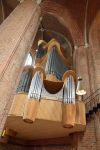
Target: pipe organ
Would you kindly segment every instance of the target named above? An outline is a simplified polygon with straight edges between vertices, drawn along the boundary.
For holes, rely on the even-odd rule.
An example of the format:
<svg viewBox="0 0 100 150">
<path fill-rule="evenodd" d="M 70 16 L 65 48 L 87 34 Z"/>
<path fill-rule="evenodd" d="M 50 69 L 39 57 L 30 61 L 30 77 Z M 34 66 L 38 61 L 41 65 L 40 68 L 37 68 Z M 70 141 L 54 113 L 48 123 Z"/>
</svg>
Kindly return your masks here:
<svg viewBox="0 0 100 150">
<path fill-rule="evenodd" d="M 62 51 L 59 43 L 53 38 L 50 42 L 46 43 L 47 42 L 40 43 L 39 49 L 36 54 L 35 61 L 36 65 L 35 68 L 31 66 L 25 66 L 20 79 L 19 84 L 17 88 L 16 95 L 14 96 L 13 103 L 9 112 L 5 126 L 5 129 L 9 129 L 16 132 L 13 137 L 16 140 L 20 139 L 22 141 L 35 141 L 39 140 L 65 137 L 72 133 L 85 131 L 86 122 L 85 115 L 85 104 L 81 101 L 77 101 L 76 94 L 76 73 L 72 70 L 70 70 L 69 64 Z"/>
</svg>

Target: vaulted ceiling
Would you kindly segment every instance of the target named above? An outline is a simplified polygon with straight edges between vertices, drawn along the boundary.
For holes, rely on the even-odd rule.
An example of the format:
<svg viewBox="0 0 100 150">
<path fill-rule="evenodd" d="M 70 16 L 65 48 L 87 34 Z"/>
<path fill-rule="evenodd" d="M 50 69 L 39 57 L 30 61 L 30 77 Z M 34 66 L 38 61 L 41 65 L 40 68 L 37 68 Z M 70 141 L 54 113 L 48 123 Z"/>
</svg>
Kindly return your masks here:
<svg viewBox="0 0 100 150">
<path fill-rule="evenodd" d="M 42 17 L 43 17 L 42 21 L 42 25 L 45 30 L 44 32 L 44 37 L 45 39 L 49 39 L 54 35 L 53 32 L 54 31 L 58 33 L 59 34 L 61 34 L 67 38 L 69 42 L 70 42 L 72 46 L 75 45 L 84 45 L 85 41 L 86 38 L 88 40 L 88 34 L 92 23 L 94 18 L 95 18 L 96 14 L 100 8 L 100 0 L 60 0 L 42 0 L 41 4 L 40 4 L 42 11 Z M 19 3 L 19 0 L 2 0 L 4 6 L 5 16 L 6 17 L 8 16 Z M 49 30 L 48 33 L 46 30 Z M 50 31 L 51 29 L 51 33 Z"/>
</svg>

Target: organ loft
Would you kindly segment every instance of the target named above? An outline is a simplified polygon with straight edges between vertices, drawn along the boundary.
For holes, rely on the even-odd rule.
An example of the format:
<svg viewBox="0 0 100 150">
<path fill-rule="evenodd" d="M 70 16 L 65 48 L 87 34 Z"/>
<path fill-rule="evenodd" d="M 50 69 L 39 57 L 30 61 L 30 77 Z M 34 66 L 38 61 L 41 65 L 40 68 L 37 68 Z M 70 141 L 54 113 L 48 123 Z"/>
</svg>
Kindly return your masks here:
<svg viewBox="0 0 100 150">
<path fill-rule="evenodd" d="M 0 150 L 39 150 L 45 149 L 47 150 L 51 149 L 64 150 L 100 150 L 100 66 L 99 68 L 100 60 L 100 32 L 100 1 L 98 0 L 55 0 L 0 0 Z"/>
</svg>

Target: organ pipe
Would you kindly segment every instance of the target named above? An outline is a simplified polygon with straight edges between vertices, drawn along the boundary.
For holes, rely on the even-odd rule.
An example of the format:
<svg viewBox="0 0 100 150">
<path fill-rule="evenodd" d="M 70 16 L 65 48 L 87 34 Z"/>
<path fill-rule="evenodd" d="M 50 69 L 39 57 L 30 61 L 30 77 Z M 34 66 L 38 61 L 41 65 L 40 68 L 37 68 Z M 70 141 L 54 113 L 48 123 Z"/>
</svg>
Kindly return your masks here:
<svg viewBox="0 0 100 150">
<path fill-rule="evenodd" d="M 64 73 L 68 68 L 67 67 L 63 62 L 59 55 L 56 47 L 53 47 L 49 54 L 48 55 L 47 64 L 46 62 L 45 70 L 46 74 L 52 74 L 56 76 L 59 80 L 61 80 Z"/>
<path fill-rule="evenodd" d="M 32 77 L 32 72 L 30 70 L 29 68 L 29 70 L 25 70 L 23 71 L 20 79 L 19 84 L 16 91 L 17 93 L 22 92 L 28 93 L 29 91 L 29 89 Z"/>
<path fill-rule="evenodd" d="M 34 76 L 31 83 L 28 96 L 29 99 L 33 98 L 34 99 L 40 100 L 41 95 L 42 85 L 43 84 L 41 78 L 40 73 L 41 72 L 37 71 Z"/>
<path fill-rule="evenodd" d="M 64 88 L 64 98 L 63 96 L 64 103 L 75 103 L 75 85 L 73 76 L 70 75 L 66 81 L 65 79 Z"/>
</svg>

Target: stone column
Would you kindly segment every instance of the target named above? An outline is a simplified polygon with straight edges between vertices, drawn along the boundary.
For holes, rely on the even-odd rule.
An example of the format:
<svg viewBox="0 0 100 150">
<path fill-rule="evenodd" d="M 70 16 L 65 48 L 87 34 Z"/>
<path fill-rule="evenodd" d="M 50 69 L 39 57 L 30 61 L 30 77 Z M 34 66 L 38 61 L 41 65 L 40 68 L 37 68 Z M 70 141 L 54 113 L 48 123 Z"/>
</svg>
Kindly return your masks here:
<svg viewBox="0 0 100 150">
<path fill-rule="evenodd" d="M 94 77 L 95 82 L 96 86 L 95 85 L 95 90 L 99 89 L 97 93 L 95 94 L 99 94 L 99 104 L 100 102 L 100 11 L 98 11 L 100 10 L 96 11 L 96 14 L 94 19 L 93 20 L 90 30 L 90 34 L 89 34 L 91 49 L 91 53 L 93 57 L 93 63 L 95 72 Z M 97 148 L 95 149 L 99 150 L 100 148 L 100 109 L 95 115 L 95 120 L 94 118 L 95 124 L 96 140 Z M 98 3 L 94 6 L 98 6 L 96 7 L 100 6 L 100 1 L 98 0 L 95 2 Z"/>
<path fill-rule="evenodd" d="M 82 46 L 81 46 L 75 50 L 74 61 L 74 62 L 76 65 L 76 71 L 79 76 L 82 76 L 83 80 L 84 88 L 86 91 L 88 96 L 90 95 L 92 90 L 93 90 L 95 85 L 94 81 L 91 81 L 94 75 L 94 70 L 92 69 L 94 69 L 92 65 L 92 61 L 91 54 L 89 54 L 90 50 L 91 50 L 90 48 L 86 48 Z M 93 149 L 91 150 L 96 150 L 96 142 L 95 127 L 95 123 L 94 118 L 93 118 L 88 121 L 87 120 L 86 131 L 84 133 L 80 133 L 76 134 L 77 140 L 78 140 L 77 143 L 77 150 L 84 150 L 89 149 L 87 150 Z"/>
<path fill-rule="evenodd" d="M 81 76 L 83 79 L 83 86 L 87 93 L 87 95 L 85 96 L 90 95 L 91 89 L 90 81 L 89 72 L 89 67 L 87 53 L 87 48 L 83 47 L 85 46 L 80 46 L 79 48 L 78 46 L 76 50 L 75 48 L 74 61 L 75 67 L 77 76 Z"/>
<path fill-rule="evenodd" d="M 25 0 L 25 1 L 17 6 L 14 10 L 2 24 L 1 23 L 0 30 L 0 132 L 1 132 L 3 127 L 9 110 L 13 99 L 14 91 L 16 87 L 16 83 L 18 76 L 25 61 L 27 55 L 30 50 L 34 39 L 38 28 L 39 26 L 39 20 L 41 12 L 40 9 L 39 5 L 37 4 L 35 0 Z"/>
</svg>

